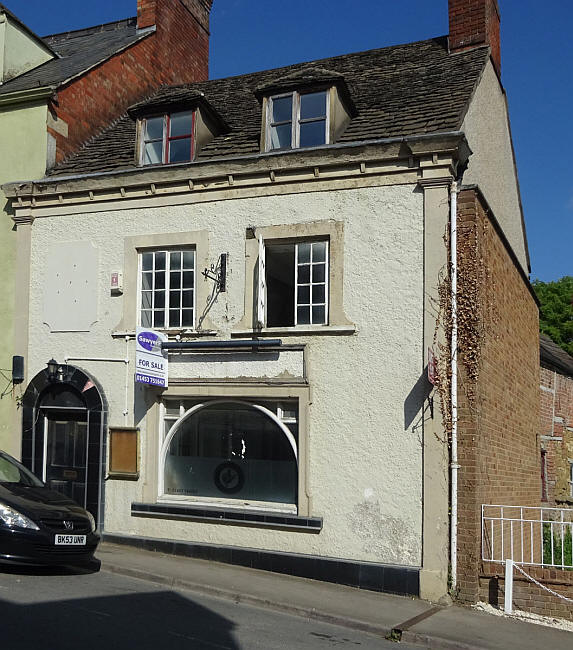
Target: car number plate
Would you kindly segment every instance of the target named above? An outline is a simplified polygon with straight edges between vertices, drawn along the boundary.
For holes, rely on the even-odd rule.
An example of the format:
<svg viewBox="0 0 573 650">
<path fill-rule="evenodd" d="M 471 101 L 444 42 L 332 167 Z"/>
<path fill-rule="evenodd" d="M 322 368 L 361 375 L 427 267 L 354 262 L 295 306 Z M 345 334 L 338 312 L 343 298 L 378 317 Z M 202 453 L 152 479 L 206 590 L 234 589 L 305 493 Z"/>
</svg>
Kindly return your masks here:
<svg viewBox="0 0 573 650">
<path fill-rule="evenodd" d="M 86 545 L 86 535 L 67 535 L 59 534 L 55 536 L 55 545 Z"/>
</svg>

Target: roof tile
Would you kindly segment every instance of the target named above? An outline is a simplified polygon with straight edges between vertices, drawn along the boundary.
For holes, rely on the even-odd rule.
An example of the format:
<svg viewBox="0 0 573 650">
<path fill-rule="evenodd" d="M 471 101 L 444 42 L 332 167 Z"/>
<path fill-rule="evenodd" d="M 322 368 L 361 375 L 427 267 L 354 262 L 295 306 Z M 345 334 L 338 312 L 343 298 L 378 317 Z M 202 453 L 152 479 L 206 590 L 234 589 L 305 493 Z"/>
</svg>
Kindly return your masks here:
<svg viewBox="0 0 573 650">
<path fill-rule="evenodd" d="M 228 125 L 229 132 L 219 135 L 200 152 L 199 159 L 260 153 L 261 102 L 256 95 L 256 90 L 280 79 L 299 76 L 304 79 L 306 73 L 324 76 L 324 70 L 344 78 L 357 111 L 339 142 L 345 143 L 366 140 L 458 130 L 477 82 L 489 56 L 489 48 L 483 47 L 451 55 L 447 51 L 447 39 L 443 37 L 419 42 L 351 54 L 233 77 L 179 86 L 163 87 L 150 97 L 150 105 L 168 103 L 171 99 L 175 103 L 187 94 L 191 96 L 201 93 Z M 124 116 L 108 129 L 85 145 L 77 154 L 53 169 L 50 175 L 69 175 L 134 168 L 135 124 L 129 116 Z"/>
</svg>

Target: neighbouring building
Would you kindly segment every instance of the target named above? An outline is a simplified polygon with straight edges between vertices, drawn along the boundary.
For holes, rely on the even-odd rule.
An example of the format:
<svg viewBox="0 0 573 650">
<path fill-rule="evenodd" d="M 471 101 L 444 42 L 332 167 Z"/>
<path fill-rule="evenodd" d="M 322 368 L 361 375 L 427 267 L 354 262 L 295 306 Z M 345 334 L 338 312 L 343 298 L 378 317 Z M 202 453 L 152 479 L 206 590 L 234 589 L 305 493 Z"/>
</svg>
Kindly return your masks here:
<svg viewBox="0 0 573 650">
<path fill-rule="evenodd" d="M 449 0 L 450 36 L 222 79 L 167 87 L 133 104 L 108 128 L 40 180 L 4 185 L 19 238 L 18 288 L 29 296 L 17 312 L 28 368 L 22 405 L 21 460 L 56 487 L 75 495 L 91 509 L 109 539 L 368 588 L 439 599 L 452 588 L 465 600 L 475 600 L 479 592 L 481 503 L 540 503 L 538 307 L 528 280 L 529 263 L 505 94 L 500 78 L 499 13 L 495 0 Z M 165 389 L 135 381 L 136 345 L 168 354 L 169 380 Z"/>
<path fill-rule="evenodd" d="M 541 398 L 541 416 L 540 437 L 541 459 L 542 501 L 549 506 L 573 506 L 573 358 L 547 336 L 541 335 L 540 343 L 541 380 L 540 384 Z"/>
<path fill-rule="evenodd" d="M 110 124 L 130 105 L 164 84 L 199 81 L 208 79 L 209 17 L 212 0 L 137 0 L 137 17 L 75 31 L 40 38 L 0 3 L 0 183 L 40 177 L 56 163 L 77 151 L 83 144 Z M 8 344 L 0 356 L 0 368 L 11 369 L 13 354 L 26 357 L 24 323 L 14 318 L 14 303 L 17 302 L 16 313 L 21 313 L 28 300 L 28 292 L 15 292 L 16 236 L 12 231 L 11 211 L 5 209 L 5 198 L 0 190 L 3 223 L 0 229 L 1 269 L 4 285 L 0 307 L 0 327 Z M 19 398 L 18 387 L 11 386 L 7 375 L 0 403 L 0 447 L 17 453 L 13 431 L 16 425 L 15 404 Z"/>
<path fill-rule="evenodd" d="M 480 599 L 503 606 L 505 594 L 504 568 L 499 561 L 511 557 L 521 565 L 521 571 L 514 570 L 513 585 L 513 606 L 519 609 L 547 616 L 573 619 L 571 603 L 573 596 L 573 552 L 571 544 L 573 529 L 573 358 L 544 334 L 540 336 L 540 371 L 539 382 L 540 404 L 536 450 L 540 457 L 540 482 L 534 475 L 526 476 L 523 448 L 515 446 L 515 437 L 504 438 L 505 458 L 522 473 L 523 491 L 529 493 L 517 501 L 504 501 L 505 507 L 493 506 L 485 507 L 483 532 L 485 555 L 479 571 Z M 534 491 L 540 488 L 540 508 L 527 508 L 534 503 Z M 513 413 L 511 419 L 518 427 L 525 415 Z M 501 478 L 507 474 L 507 466 L 497 464 L 496 469 Z M 497 560 L 489 563 L 489 557 Z"/>
</svg>

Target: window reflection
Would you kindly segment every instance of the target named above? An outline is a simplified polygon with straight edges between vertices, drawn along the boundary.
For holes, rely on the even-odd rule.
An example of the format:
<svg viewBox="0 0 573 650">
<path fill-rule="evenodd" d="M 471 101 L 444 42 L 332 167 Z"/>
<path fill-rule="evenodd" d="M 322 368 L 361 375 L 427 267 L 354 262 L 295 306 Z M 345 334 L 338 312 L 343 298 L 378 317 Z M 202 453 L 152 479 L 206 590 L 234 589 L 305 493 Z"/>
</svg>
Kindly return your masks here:
<svg viewBox="0 0 573 650">
<path fill-rule="evenodd" d="M 294 450 L 286 434 L 269 415 L 248 404 L 233 402 L 226 402 L 205 406 L 181 422 L 169 446 L 165 461 L 164 494 L 169 495 L 213 497 L 295 504 L 297 495 L 297 463 Z M 296 440 L 296 423 L 290 427 Z"/>
</svg>

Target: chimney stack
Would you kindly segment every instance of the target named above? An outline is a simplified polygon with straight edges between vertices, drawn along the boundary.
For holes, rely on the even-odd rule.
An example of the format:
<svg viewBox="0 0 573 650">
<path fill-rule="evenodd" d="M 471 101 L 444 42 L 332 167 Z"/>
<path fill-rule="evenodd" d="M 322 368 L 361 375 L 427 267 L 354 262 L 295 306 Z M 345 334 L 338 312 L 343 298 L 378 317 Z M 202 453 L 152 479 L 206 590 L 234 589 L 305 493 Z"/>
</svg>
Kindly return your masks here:
<svg viewBox="0 0 573 650">
<path fill-rule="evenodd" d="M 137 0 L 137 25 L 138 29 L 144 29 L 156 25 L 161 18 L 160 13 L 166 10 L 171 13 L 176 10 L 175 5 L 179 4 L 193 16 L 205 31 L 209 32 L 209 17 L 213 2 L 213 0 Z"/>
<path fill-rule="evenodd" d="M 137 29 L 144 29 L 152 26 L 156 24 L 156 10 L 157 0 L 137 0 Z"/>
<path fill-rule="evenodd" d="M 500 47 L 500 14 L 497 0 L 449 0 L 449 52 L 463 51 L 484 45 L 489 45 L 493 63 L 499 75 L 501 70 Z"/>
</svg>

